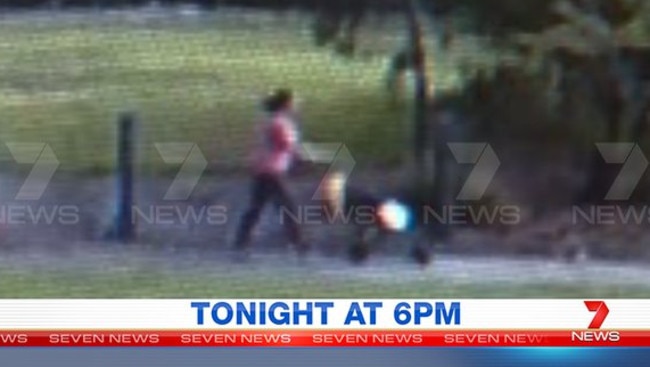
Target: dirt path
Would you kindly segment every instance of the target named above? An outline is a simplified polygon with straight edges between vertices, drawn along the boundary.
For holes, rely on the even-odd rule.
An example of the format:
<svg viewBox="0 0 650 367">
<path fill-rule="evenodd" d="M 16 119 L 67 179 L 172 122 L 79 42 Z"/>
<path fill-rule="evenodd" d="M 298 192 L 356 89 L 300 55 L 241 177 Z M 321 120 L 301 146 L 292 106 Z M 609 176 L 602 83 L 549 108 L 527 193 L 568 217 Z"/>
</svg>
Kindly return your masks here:
<svg viewBox="0 0 650 367">
<path fill-rule="evenodd" d="M 2 268 L 74 269 L 81 268 L 106 270 L 145 266 L 180 272 L 193 271 L 208 271 L 232 276 L 250 274 L 251 267 L 234 266 L 224 252 L 232 235 L 233 227 L 247 197 L 247 182 L 239 176 L 226 179 L 205 178 L 187 202 L 169 202 L 162 199 L 172 180 L 139 180 L 137 199 L 142 208 L 152 207 L 177 208 L 221 206 L 227 209 L 227 220 L 213 223 L 206 219 L 185 221 L 166 215 L 164 221 L 145 223 L 140 220 L 141 244 L 128 246 L 109 243 L 100 239 L 110 224 L 113 210 L 111 203 L 115 193 L 114 179 L 57 179 L 52 182 L 40 200 L 27 202 L 14 199 L 15 194 L 22 183 L 22 178 L 0 176 L 5 219 L 2 234 L 0 264 Z M 494 283 L 539 284 L 568 284 L 583 283 L 647 286 L 650 278 L 650 267 L 626 263 L 588 262 L 580 264 L 567 264 L 551 260 L 523 259 L 516 260 L 496 257 L 438 256 L 432 266 L 424 270 L 416 268 L 407 258 L 403 240 L 397 239 L 387 245 L 396 247 L 398 256 L 375 256 L 365 267 L 352 267 L 344 258 L 323 256 L 321 246 L 326 243 L 340 244 L 346 242 L 344 237 L 337 238 L 338 230 L 326 225 L 309 227 L 309 234 L 318 248 L 307 270 L 293 264 L 278 250 L 283 245 L 277 232 L 276 216 L 270 209 L 258 229 L 254 270 L 261 275 L 287 273 L 299 277 L 308 276 L 389 282 L 420 281 L 443 281 L 472 284 Z M 44 219 L 37 223 L 7 223 L 9 208 L 33 209 L 67 206 L 79 208 L 80 220 L 72 225 L 62 224 L 59 217 L 49 224 Z M 314 182 L 305 181 L 296 186 L 296 193 L 304 200 L 308 200 L 314 192 Z"/>
</svg>

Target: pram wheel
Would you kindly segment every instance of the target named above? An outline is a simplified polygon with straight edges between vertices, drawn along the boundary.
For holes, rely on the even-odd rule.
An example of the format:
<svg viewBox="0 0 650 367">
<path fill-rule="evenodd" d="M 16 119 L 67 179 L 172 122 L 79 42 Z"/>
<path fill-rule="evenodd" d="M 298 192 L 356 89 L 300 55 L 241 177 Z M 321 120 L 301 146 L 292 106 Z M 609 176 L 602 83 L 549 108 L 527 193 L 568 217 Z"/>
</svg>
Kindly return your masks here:
<svg viewBox="0 0 650 367">
<path fill-rule="evenodd" d="M 370 254 L 370 250 L 369 245 L 361 241 L 359 241 L 349 247 L 348 254 L 350 261 L 354 264 L 361 264 L 368 260 Z"/>
<path fill-rule="evenodd" d="M 422 266 L 426 266 L 430 264 L 432 260 L 432 256 L 431 249 L 427 246 L 423 244 L 417 244 L 412 247 L 411 252 L 411 257 L 418 265 Z"/>
</svg>

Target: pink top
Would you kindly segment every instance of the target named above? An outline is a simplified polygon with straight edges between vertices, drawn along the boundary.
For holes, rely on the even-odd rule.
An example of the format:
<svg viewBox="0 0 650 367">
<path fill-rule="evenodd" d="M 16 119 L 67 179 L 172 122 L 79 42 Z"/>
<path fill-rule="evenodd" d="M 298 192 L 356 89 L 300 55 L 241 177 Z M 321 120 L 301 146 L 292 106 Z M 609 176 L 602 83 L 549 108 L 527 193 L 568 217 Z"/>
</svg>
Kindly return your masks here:
<svg viewBox="0 0 650 367">
<path fill-rule="evenodd" d="M 298 148 L 299 135 L 296 125 L 289 115 L 279 113 L 264 120 L 260 125 L 257 132 L 259 139 L 253 153 L 252 160 L 253 170 L 257 173 L 265 173 L 277 175 L 284 174 L 290 169 Z"/>
</svg>

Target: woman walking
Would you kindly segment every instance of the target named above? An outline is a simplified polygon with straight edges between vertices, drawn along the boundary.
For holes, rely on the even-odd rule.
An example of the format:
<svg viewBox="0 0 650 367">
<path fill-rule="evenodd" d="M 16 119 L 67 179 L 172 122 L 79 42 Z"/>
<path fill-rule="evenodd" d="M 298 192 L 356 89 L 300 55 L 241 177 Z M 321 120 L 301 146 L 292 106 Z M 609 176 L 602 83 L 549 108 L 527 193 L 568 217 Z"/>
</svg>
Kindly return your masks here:
<svg viewBox="0 0 650 367">
<path fill-rule="evenodd" d="M 270 201 L 280 208 L 282 213 L 288 212 L 292 215 L 283 215 L 283 223 L 291 244 L 295 246 L 299 256 L 303 257 L 307 253 L 308 249 L 302 239 L 299 224 L 295 221 L 296 206 L 286 187 L 286 179 L 295 159 L 299 154 L 299 131 L 293 117 L 294 113 L 294 99 L 291 90 L 282 89 L 275 92 L 264 101 L 264 107 L 267 115 L 259 127 L 258 134 L 259 140 L 252 157 L 252 171 L 253 175 L 249 206 L 240 220 L 235 241 L 235 248 L 238 259 L 247 259 L 249 252 L 252 232 L 259 220 L 263 210 Z"/>
</svg>

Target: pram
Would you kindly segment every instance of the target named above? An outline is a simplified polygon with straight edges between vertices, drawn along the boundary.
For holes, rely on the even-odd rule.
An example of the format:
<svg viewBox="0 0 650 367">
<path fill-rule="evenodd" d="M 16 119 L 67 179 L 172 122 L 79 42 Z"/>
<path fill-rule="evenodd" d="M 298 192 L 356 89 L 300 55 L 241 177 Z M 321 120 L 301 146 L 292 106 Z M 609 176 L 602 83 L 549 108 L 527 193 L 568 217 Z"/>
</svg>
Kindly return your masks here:
<svg viewBox="0 0 650 367">
<path fill-rule="evenodd" d="M 349 185 L 346 178 L 343 174 L 334 172 L 326 175 L 323 193 L 323 198 L 329 211 L 341 211 L 345 213 L 353 213 L 359 208 L 370 208 L 375 220 L 367 221 L 354 221 L 350 224 L 354 226 L 354 238 L 347 248 L 348 257 L 353 263 L 358 264 L 365 262 L 370 256 L 374 246 L 384 238 L 394 235 L 403 236 L 405 241 L 411 242 L 409 256 L 418 264 L 423 266 L 430 264 L 432 257 L 431 249 L 417 233 L 418 227 L 415 218 L 416 208 L 411 207 L 390 196 L 381 195 L 356 187 Z"/>
</svg>

